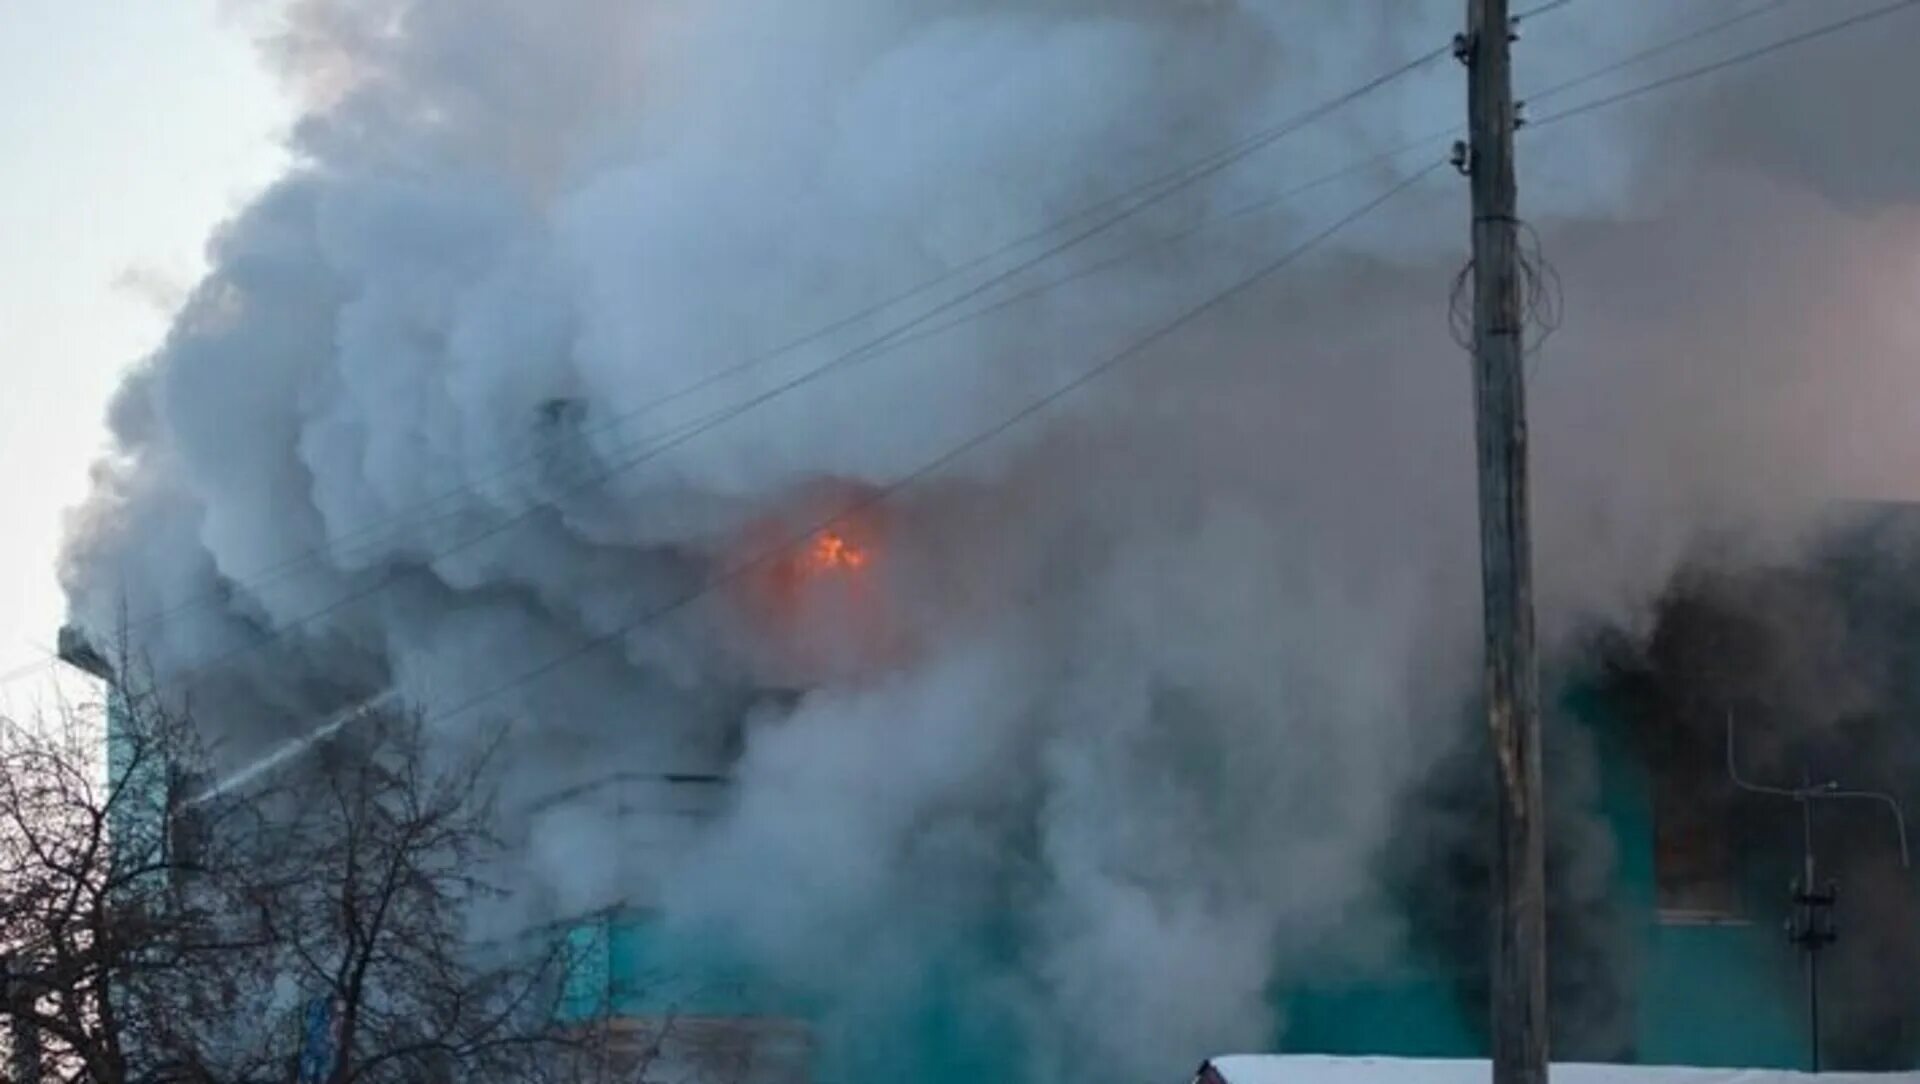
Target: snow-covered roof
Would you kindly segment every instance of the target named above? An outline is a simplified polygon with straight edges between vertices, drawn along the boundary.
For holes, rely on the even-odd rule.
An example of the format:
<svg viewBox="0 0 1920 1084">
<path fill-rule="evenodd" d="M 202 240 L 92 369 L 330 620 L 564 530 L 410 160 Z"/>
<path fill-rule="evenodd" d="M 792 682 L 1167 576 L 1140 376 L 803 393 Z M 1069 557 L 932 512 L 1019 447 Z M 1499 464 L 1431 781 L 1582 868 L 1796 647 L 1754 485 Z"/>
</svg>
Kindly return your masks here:
<svg viewBox="0 0 1920 1084">
<path fill-rule="evenodd" d="M 1208 1063 L 1224 1084 L 1488 1084 L 1490 1069 L 1488 1061 L 1469 1059 L 1416 1059 L 1290 1055 L 1241 1055 L 1217 1057 Z M 1920 1072 L 1868 1074 L 1864 1073 L 1823 1073 L 1818 1076 L 1789 1071 L 1577 1064 L 1555 1064 L 1551 1073 L 1553 1084 L 1813 1084 L 1889 1084 L 1894 1081 L 1920 1083 Z"/>
</svg>

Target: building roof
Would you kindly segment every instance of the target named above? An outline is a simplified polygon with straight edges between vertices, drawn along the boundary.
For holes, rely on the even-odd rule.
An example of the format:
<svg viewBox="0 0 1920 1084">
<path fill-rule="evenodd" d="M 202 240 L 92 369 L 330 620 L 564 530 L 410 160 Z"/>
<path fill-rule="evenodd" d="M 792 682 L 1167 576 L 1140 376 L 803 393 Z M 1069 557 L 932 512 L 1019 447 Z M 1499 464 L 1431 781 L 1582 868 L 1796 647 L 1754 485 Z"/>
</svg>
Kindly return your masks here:
<svg viewBox="0 0 1920 1084">
<path fill-rule="evenodd" d="M 112 682 L 115 676 L 111 664 L 92 644 L 81 629 L 73 625 L 63 625 L 57 632 L 57 657 L 68 664 L 105 681 Z"/>
<path fill-rule="evenodd" d="M 1202 1065 L 1194 1084 L 1485 1084 L 1490 1075 L 1490 1064 L 1484 1059 L 1416 1059 L 1290 1055 L 1240 1055 L 1215 1057 Z M 1553 1084 L 1812 1084 L 1889 1084 L 1893 1082 L 1920 1084 L 1920 1072 L 1890 1073 L 1823 1073 L 1818 1076 L 1788 1071 L 1695 1068 L 1691 1067 L 1558 1064 L 1552 1070 Z"/>
</svg>

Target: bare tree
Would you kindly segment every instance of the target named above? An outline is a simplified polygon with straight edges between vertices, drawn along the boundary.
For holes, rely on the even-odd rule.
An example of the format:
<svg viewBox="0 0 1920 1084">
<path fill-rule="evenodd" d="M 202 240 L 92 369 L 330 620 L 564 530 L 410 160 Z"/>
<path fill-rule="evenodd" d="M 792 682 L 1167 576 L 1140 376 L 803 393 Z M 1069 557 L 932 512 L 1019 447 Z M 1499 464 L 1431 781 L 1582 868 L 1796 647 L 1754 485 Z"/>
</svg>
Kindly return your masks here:
<svg viewBox="0 0 1920 1084">
<path fill-rule="evenodd" d="M 278 975 L 300 995 L 290 1029 L 307 1034 L 303 1078 L 333 1083 L 572 1079 L 586 1057 L 590 1030 L 565 1026 L 560 1011 L 570 961 L 568 940 L 560 932 L 479 939 L 469 925 L 476 906 L 506 890 L 485 878 L 502 852 L 489 780 L 494 763 L 489 753 L 437 763 L 417 715 L 380 712 L 315 746 L 296 774 L 268 798 L 253 892 L 279 952 Z"/>
<path fill-rule="evenodd" d="M 475 904 L 502 890 L 481 877 L 499 855 L 487 755 L 436 763 L 416 716 L 372 714 L 271 770 L 216 784 L 212 758 L 188 718 L 119 679 L 106 704 L 62 705 L 31 720 L 0 719 L 0 1029 L 12 1061 L 1 1080 L 106 1084 L 352 1084 L 382 1082 L 584 1080 L 601 1076 L 606 1021 L 558 1013 L 572 959 L 564 930 L 477 939 L 468 925 Z"/>
<path fill-rule="evenodd" d="M 407 1084 L 568 1081 L 577 1084 L 731 1084 L 769 1077 L 756 1021 L 728 1016 L 686 1016 L 669 1004 L 623 1016 L 665 990 L 706 1001 L 713 992 L 665 977 L 615 973 L 606 946 L 593 940 L 618 922 L 582 919 L 538 927 L 476 928 L 475 919 L 518 886 L 498 882 L 513 848 L 502 837 L 494 793 L 498 742 L 462 752 L 457 741 L 431 740 L 419 716 L 374 699 L 273 754 L 226 773 L 189 714 L 140 681 L 124 650 L 114 665 L 63 638 L 65 656 L 107 680 L 103 703 L 59 703 L 29 719 L 0 718 L 0 1053 L 3 1084 Z"/>
<path fill-rule="evenodd" d="M 242 868 L 235 851 L 215 843 L 199 848 L 182 847 L 176 818 L 207 761 L 191 727 L 152 697 L 115 692 L 113 705 L 60 703 L 27 719 L 0 718 L 0 953 L 4 953 L 6 985 L 0 1016 L 13 1047 L 13 1077 L 123 1084 L 193 1075 L 209 1034 L 194 1027 L 241 992 L 265 961 L 270 938 L 227 889 L 237 883 L 229 874 Z M 245 838 L 250 807 L 236 802 L 205 824 L 213 841 Z"/>
</svg>

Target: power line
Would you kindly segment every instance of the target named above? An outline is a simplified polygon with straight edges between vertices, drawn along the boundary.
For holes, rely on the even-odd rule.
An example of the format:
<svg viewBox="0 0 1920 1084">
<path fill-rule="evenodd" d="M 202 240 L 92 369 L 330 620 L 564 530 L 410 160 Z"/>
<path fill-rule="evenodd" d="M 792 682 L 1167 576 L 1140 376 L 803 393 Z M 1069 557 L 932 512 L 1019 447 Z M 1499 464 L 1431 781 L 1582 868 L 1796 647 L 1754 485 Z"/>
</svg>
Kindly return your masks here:
<svg viewBox="0 0 1920 1084">
<path fill-rule="evenodd" d="M 667 434 L 650 437 L 655 442 L 561 494 L 568 497 L 642 464 L 761 405 L 855 361 L 874 356 L 927 335 L 907 337 L 908 333 L 1198 182 L 1212 176 L 1352 102 L 1446 55 L 1447 47 L 1439 47 L 1408 60 L 1335 97 L 1133 191 L 1149 193 L 1107 217 L 867 342 L 731 407 L 722 408 Z M 160 684 L 167 686 L 190 682 L 214 667 L 266 646 L 295 629 L 332 614 L 398 582 L 405 569 L 395 568 L 372 584 L 260 634 L 259 638 L 180 672 Z M 444 560 L 556 506 L 552 499 L 537 502 L 445 550 L 435 551 L 427 560 Z M 775 357 L 778 353 L 754 357 L 622 415 L 625 420 L 718 383 Z M 138 628 L 223 596 L 229 585 L 128 625 Z M 926 333 L 933 334 L 1006 307 L 1011 301 L 990 305 Z M 1383 155 L 1300 186 L 1301 193 L 1348 174 Z M 416 523 L 420 525 L 461 516 L 465 509 L 457 509 Z M 1074 276 L 1029 292 L 1024 297 L 1084 276 Z M 251 585 L 256 588 L 280 581 L 269 577 Z M 509 472 L 540 457 L 536 456 L 510 467 Z M 320 547 L 310 552 L 317 556 L 331 547 Z M 446 496 L 469 491 L 471 487 L 461 487 Z M 443 498 L 435 498 L 421 507 L 430 507 Z"/>
<path fill-rule="evenodd" d="M 1432 172 L 1437 163 L 1406 179 L 1376 200 L 1349 214 L 1298 248 L 1195 307 L 997 425 L 945 453 L 865 499 L 855 503 L 786 542 L 724 571 L 689 593 L 623 626 L 431 716 L 436 719 L 459 715 L 512 690 L 541 679 L 597 649 L 612 644 L 638 628 L 675 613 L 834 524 L 908 488 L 944 466 L 986 444 L 1143 351 L 1295 259 Z M 1535 122 L 1535 126 L 1555 122 L 1716 71 L 1913 5 L 1920 0 L 1904 0 L 1723 60 L 1586 103 Z M 980 313 L 962 315 L 961 320 L 976 318 Z M 1003 306 L 997 302 L 986 311 Z"/>
<path fill-rule="evenodd" d="M 1549 0 L 1530 9 L 1513 14 L 1511 17 L 1514 22 L 1522 21 L 1571 4 L 1575 0 Z"/>
<path fill-rule="evenodd" d="M 1172 236 L 1126 252 L 970 311 L 912 336 L 902 336 L 928 319 L 986 291 L 1084 238 L 1085 234 L 979 286 L 821 368 L 835 367 L 840 363 L 931 337 L 1021 301 L 1125 262 L 1142 251 L 1179 240 L 1220 221 L 1250 213 L 1417 148 L 1458 130 L 1455 124 L 1287 191 L 1238 208 L 1219 218 L 1204 219 Z M 1206 168 L 1208 174 L 1377 88 L 1412 71 L 1440 55 L 1443 50 L 1435 50 L 1412 59 L 1345 94 L 1217 154 Z M 1538 93 L 1535 98 L 1554 95 L 1788 3 L 1792 0 L 1776 0 L 1626 57 L 1609 65 Z M 693 430 L 667 438 L 665 445 L 646 450 L 638 461 L 628 460 L 610 471 L 616 473 L 653 457 L 743 412 L 746 408 L 773 397 L 818 374 L 816 370 L 740 408 L 728 409 L 693 424 Z M 1514 16 L 1516 20 L 1531 17 L 1569 5 L 1573 0 L 1555 0 Z M 1201 177 L 1188 176 L 1182 186 Z M 722 377 L 738 371 L 738 367 L 718 375 Z M 1162 192 L 1150 198 L 1156 201 L 1168 193 Z M 607 473 L 595 478 L 595 482 L 606 479 Z"/>
<path fill-rule="evenodd" d="M 1110 257 L 1006 296 L 890 344 L 890 349 L 931 338 L 996 312 L 1129 262 L 1146 252 L 1168 247 L 1215 226 L 1269 210 L 1279 204 L 1336 181 L 1384 164 L 1409 152 L 1425 146 L 1450 133 L 1450 129 L 1409 143 L 1322 175 L 1288 189 L 1249 201 L 1221 214 L 1199 220 L 1173 234 L 1121 252 Z"/>
<path fill-rule="evenodd" d="M 1769 0 L 1759 6 L 1735 13 L 1676 37 L 1643 49 L 1579 76 L 1556 84 L 1528 96 L 1525 100 L 1531 105 L 1588 84 L 1638 63 L 1723 31 L 1733 26 L 1779 9 L 1797 0 Z"/>
<path fill-rule="evenodd" d="M 1530 128 L 1540 128 L 1711 74 L 1914 7 L 1920 0 L 1897 0 L 1891 3 L 1816 27 L 1725 58 L 1579 104 L 1529 122 Z"/>
<path fill-rule="evenodd" d="M 914 485 L 954 461 L 987 444 L 1253 286 L 1432 173 L 1441 163 L 1433 163 L 1402 181 L 1372 201 L 1347 214 L 1299 246 L 1195 306 L 992 427 L 963 442 L 892 483 L 747 560 L 726 569 L 692 591 L 612 631 L 428 717 L 434 721 L 460 715 L 488 701 L 543 678 L 598 649 L 614 644 L 635 630 L 678 612 L 736 578 L 799 546 L 808 539 Z M 1773 52 L 1914 5 L 1920 0 L 1905 0 L 1834 23 L 1747 53 L 1556 114 L 1550 120 L 1564 119 Z"/>
<path fill-rule="evenodd" d="M 1060 279 L 998 301 L 908 338 L 889 340 L 881 350 L 856 350 L 836 357 L 742 401 L 715 410 L 569 486 L 553 499 L 535 503 L 426 556 L 429 563 L 455 556 L 530 521 L 535 515 L 556 509 L 558 500 L 591 490 L 753 410 L 848 365 L 966 324 L 1023 300 L 1107 268 L 1156 246 L 1147 245 Z M 412 568 L 396 565 L 372 582 L 258 634 L 252 640 L 176 672 L 157 684 L 160 689 L 190 686 L 213 669 L 274 644 L 288 634 L 330 616 L 396 585 Z M 1263 208 L 1381 161 L 1384 156 L 1378 156 L 1329 173 L 1279 195 L 1259 200 L 1235 210 L 1235 215 Z"/>
<path fill-rule="evenodd" d="M 875 349 L 1040 264 L 1165 201 L 1169 197 L 1228 168 L 1352 102 L 1418 70 L 1448 52 L 1442 46 L 1412 58 L 1346 92 L 1220 149 L 999 247 L 952 270 L 765 353 L 748 358 L 632 408 L 587 431 L 588 436 L 613 431 L 644 416 L 858 324 L 902 302 L 958 278 L 1080 220 L 1119 209 L 1082 230 L 851 350 L 855 354 Z M 258 573 L 235 578 L 210 591 L 129 623 L 129 628 L 140 628 L 224 597 L 231 586 L 258 588 L 276 583 L 328 556 L 345 556 L 336 550 L 346 538 L 365 538 L 368 549 L 384 540 L 368 537 L 385 528 L 415 526 L 407 517 L 473 492 L 480 486 L 542 461 L 538 451 L 476 481 L 458 485 L 415 506 L 412 511 L 356 528 L 332 542 L 312 547 Z"/>
<path fill-rule="evenodd" d="M 683 425 L 678 431 L 654 437 L 657 442 L 562 494 L 572 495 L 647 461 L 762 404 L 853 361 L 934 335 L 1040 293 L 1112 266 L 1142 250 L 1133 251 L 973 311 L 911 337 L 901 337 L 908 331 L 1090 236 L 1083 233 L 1063 244 L 878 337 L 766 392 Z M 1204 167 L 1207 172 L 1186 177 L 1179 185 L 1190 184 L 1223 168 L 1305 124 L 1425 64 L 1444 51 L 1434 51 L 1411 60 L 1330 101 L 1216 154 Z M 1535 128 L 1701 75 L 1907 7 L 1920 0 L 1902 0 L 1729 59 L 1623 91 L 1532 123 Z M 376 583 L 263 633 L 258 642 L 242 646 L 182 672 L 162 685 L 192 680 L 213 667 L 270 644 L 287 633 L 373 595 L 398 581 L 405 568 L 396 568 Z M 1229 219 L 1411 150 L 1457 130 L 1457 126 L 1450 126 L 1281 194 L 1229 213 Z M 495 536 L 541 512 L 557 507 L 553 501 L 537 503 L 448 549 L 427 556 L 429 561 L 443 559 Z M 1674 45 L 1671 41 L 1616 62 L 1607 69 L 1588 73 L 1569 83 L 1586 81 Z M 1209 219 L 1174 236 L 1174 241 L 1214 222 Z M 1127 217 L 1148 205 L 1143 203 L 1121 212 Z M 1163 199 L 1171 191 L 1162 191 L 1148 198 L 1151 202 Z M 1690 39 L 1702 36 L 1707 30 L 1697 30 L 1686 36 Z M 1541 93 L 1548 94 L 1567 88 L 1565 83 Z M 1538 9 L 1533 14 L 1566 4 L 1557 3 Z"/>
<path fill-rule="evenodd" d="M 911 335 L 893 334 L 878 348 L 856 350 L 834 358 L 750 399 L 720 408 L 683 423 L 671 431 L 653 434 L 633 453 L 567 486 L 556 497 L 527 506 L 445 547 L 427 553 L 422 559 L 429 563 L 455 556 L 525 523 L 538 514 L 556 509 L 560 500 L 589 491 L 765 403 L 838 369 L 945 333 L 1035 297 L 1121 265 L 1149 251 L 1170 246 L 1206 228 L 1263 211 L 1308 192 L 1396 158 L 1435 140 L 1431 135 L 1321 175 L 1286 190 L 1246 202 L 1225 213 L 1197 221 L 1182 230 L 973 309 Z M 156 683 L 159 690 L 189 685 L 220 666 L 265 648 L 294 631 L 339 612 L 397 584 L 411 568 L 396 565 L 374 581 L 267 630 L 256 632 L 247 642 L 185 668 Z M 0 686 L 58 662 L 52 656 L 0 677 Z M 464 513 L 456 509 L 422 523 L 450 520 Z"/>
<path fill-rule="evenodd" d="M 1344 215 L 1293 248 L 1193 306 L 990 427 L 953 446 L 885 486 L 845 505 L 837 512 L 710 577 L 694 589 L 628 623 L 466 699 L 426 717 L 429 722 L 461 715 L 485 702 L 536 681 L 597 650 L 617 643 L 631 632 L 676 613 L 745 574 L 801 546 L 820 533 L 900 493 L 1038 415 L 1253 287 L 1433 173 L 1443 162 L 1434 162 L 1396 183 L 1380 195 Z"/>
</svg>

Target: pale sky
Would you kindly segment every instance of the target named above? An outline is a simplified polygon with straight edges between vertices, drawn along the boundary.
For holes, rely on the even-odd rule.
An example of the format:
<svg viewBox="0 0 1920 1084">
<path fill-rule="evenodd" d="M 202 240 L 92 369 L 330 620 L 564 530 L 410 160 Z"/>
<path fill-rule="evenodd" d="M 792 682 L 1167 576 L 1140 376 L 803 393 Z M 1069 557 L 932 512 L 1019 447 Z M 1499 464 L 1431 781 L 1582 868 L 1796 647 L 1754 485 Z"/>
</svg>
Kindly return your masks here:
<svg viewBox="0 0 1920 1084">
<path fill-rule="evenodd" d="M 88 466 L 105 446 L 104 407 L 120 376 L 156 346 L 165 329 L 167 296 L 193 283 L 203 268 L 202 247 L 211 230 L 281 167 L 288 106 L 243 29 L 220 15 L 224 0 L 0 0 L 0 360 L 6 380 L 0 395 L 0 569 L 0 677 L 32 663 L 49 650 L 64 609 L 54 572 L 64 512 L 84 495 Z M 32 678 L 0 688 L 6 702 L 32 690 Z"/>
</svg>

